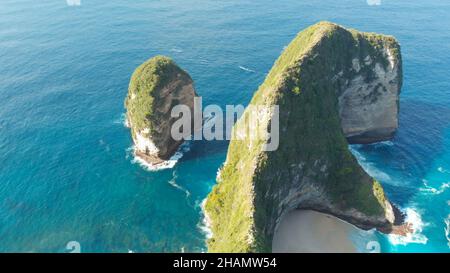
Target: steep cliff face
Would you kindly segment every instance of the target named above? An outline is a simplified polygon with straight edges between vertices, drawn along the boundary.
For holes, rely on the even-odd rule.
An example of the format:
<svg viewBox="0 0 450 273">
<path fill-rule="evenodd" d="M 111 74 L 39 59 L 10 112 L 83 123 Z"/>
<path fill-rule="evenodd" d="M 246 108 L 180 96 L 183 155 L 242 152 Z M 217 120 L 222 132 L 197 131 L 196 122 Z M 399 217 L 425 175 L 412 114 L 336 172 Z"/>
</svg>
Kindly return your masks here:
<svg viewBox="0 0 450 273">
<path fill-rule="evenodd" d="M 334 80 L 338 82 L 338 105 L 342 128 L 346 137 L 350 143 L 371 143 L 391 139 L 398 127 L 399 95 L 402 83 L 402 64 L 399 45 L 393 38 L 370 33 L 358 33 L 351 30 L 355 45 L 348 48 L 347 54 L 350 62 L 343 66 L 341 71 L 336 74 Z"/>
<path fill-rule="evenodd" d="M 152 164 L 157 164 L 170 158 L 176 151 L 183 141 L 174 140 L 171 135 L 171 126 L 178 119 L 171 117 L 171 111 L 174 106 L 179 104 L 183 104 L 189 107 L 193 112 L 194 102 L 194 98 L 196 95 L 191 77 L 174 63 L 171 59 L 163 56 L 157 56 L 145 62 L 136 69 L 133 74 L 130 81 L 128 93 L 125 104 L 127 111 L 127 120 L 131 130 L 132 136 L 135 146 L 135 152 L 137 156 Z"/>
<path fill-rule="evenodd" d="M 270 152 L 262 148 L 267 143 L 261 139 L 231 140 L 225 164 L 218 175 L 217 183 L 208 197 L 205 210 L 211 222 L 213 236 L 208 242 L 209 252 L 271 252 L 272 237 L 281 217 L 287 212 L 298 208 L 311 209 L 334 215 L 363 229 L 376 228 L 388 233 L 396 222 L 402 221 L 385 196 L 381 185 L 363 170 L 348 149 L 347 137 L 354 142 L 368 142 L 389 138 L 397 127 L 398 97 L 401 80 L 401 65 L 399 45 L 393 37 L 355 31 L 327 22 L 321 22 L 302 31 L 290 44 L 276 62 L 264 82 L 255 94 L 250 104 L 268 106 L 279 105 L 279 120 L 280 144 L 277 150 Z M 250 111 L 246 111 L 234 127 L 234 131 L 248 127 Z M 268 130 L 271 119 L 276 117 L 272 114 L 262 117 L 258 126 Z"/>
</svg>

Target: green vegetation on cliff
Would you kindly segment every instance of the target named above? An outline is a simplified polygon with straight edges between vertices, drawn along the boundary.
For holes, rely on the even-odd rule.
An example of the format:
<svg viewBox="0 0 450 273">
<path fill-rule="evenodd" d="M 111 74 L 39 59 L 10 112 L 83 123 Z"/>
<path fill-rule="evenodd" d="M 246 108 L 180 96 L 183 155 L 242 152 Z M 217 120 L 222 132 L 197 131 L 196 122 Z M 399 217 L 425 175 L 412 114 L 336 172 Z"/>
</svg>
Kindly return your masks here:
<svg viewBox="0 0 450 273">
<path fill-rule="evenodd" d="M 128 95 L 125 102 L 125 106 L 127 110 L 127 114 L 129 121 L 133 128 L 133 132 L 141 131 L 145 128 L 149 128 L 151 133 L 154 129 L 153 123 L 158 120 L 158 113 L 154 113 L 155 106 L 158 101 L 158 97 L 153 93 L 157 90 L 163 87 L 178 74 L 183 74 L 190 78 L 188 74 L 176 65 L 170 58 L 163 56 L 155 56 L 142 64 L 137 68 L 132 75 L 129 85 Z"/>
<path fill-rule="evenodd" d="M 207 199 L 205 210 L 211 221 L 213 236 L 208 242 L 209 252 L 270 252 L 273 233 L 277 222 L 285 211 L 297 208 L 314 209 L 335 215 L 363 228 L 381 227 L 389 224 L 384 217 L 384 193 L 381 185 L 365 173 L 349 150 L 347 141 L 342 131 L 338 109 L 338 97 L 341 91 L 336 77 L 352 78 L 356 72 L 351 69 L 353 59 L 370 56 L 375 62 L 386 64 L 386 57 L 378 46 L 397 47 L 395 39 L 386 36 L 352 31 L 328 22 L 321 22 L 310 27 L 300 33 L 289 45 L 275 63 L 264 82 L 255 94 L 250 105 L 280 106 L 280 146 L 276 151 L 270 152 L 263 151 L 264 142 L 257 140 L 231 140 L 226 161 L 221 171 L 216 185 Z M 247 126 L 249 114 L 247 110 L 235 126 L 234 130 Z M 367 66 L 358 72 L 368 78 L 373 71 L 373 66 Z"/>
</svg>

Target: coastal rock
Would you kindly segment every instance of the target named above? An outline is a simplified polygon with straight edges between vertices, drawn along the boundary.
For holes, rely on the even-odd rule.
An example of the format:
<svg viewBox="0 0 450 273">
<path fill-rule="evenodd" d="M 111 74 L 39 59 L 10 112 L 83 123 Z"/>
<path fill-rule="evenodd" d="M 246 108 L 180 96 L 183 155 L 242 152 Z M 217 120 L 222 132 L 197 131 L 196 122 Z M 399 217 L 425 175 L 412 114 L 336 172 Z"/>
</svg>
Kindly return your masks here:
<svg viewBox="0 0 450 273">
<path fill-rule="evenodd" d="M 399 101 L 399 96 L 402 84 L 402 63 L 399 45 L 393 37 L 386 36 L 382 37 L 373 33 L 359 33 L 352 31 L 355 44 L 348 49 L 346 57 L 351 58 L 351 62 L 341 67 L 342 69 L 332 79 L 338 83 L 337 93 L 338 91 L 339 112 L 342 128 L 347 139 L 352 144 L 359 143 L 364 144 L 388 140 L 393 137 L 398 127 Z"/>
<path fill-rule="evenodd" d="M 367 174 L 359 164 L 348 148 L 348 141 L 365 143 L 385 139 L 391 136 L 397 127 L 398 95 L 401 84 L 401 61 L 399 44 L 393 37 L 350 30 L 329 22 L 320 22 L 300 32 L 278 59 L 252 99 L 249 105 L 279 106 L 279 147 L 274 151 L 267 151 L 263 148 L 268 142 L 253 138 L 233 139 L 230 143 L 226 160 L 218 175 L 217 183 L 208 197 L 205 206 L 205 213 L 209 219 L 213 236 L 208 241 L 208 251 L 213 252 L 270 252 L 275 229 L 285 214 L 296 209 L 309 209 L 333 215 L 363 229 L 375 228 L 384 232 L 391 232 L 394 226 L 402 223 L 401 215 L 386 197 L 381 184 Z M 233 129 L 237 133 L 248 127 L 251 113 L 248 107 Z M 266 132 L 276 115 L 272 113 L 259 117 L 258 127 Z"/>
<path fill-rule="evenodd" d="M 151 164 L 158 164 L 170 158 L 184 141 L 172 139 L 171 130 L 172 124 L 178 119 L 171 116 L 171 110 L 176 105 L 182 104 L 188 106 L 193 113 L 195 92 L 192 79 L 187 73 L 179 67 L 170 59 L 164 56 L 157 56 L 148 60 L 142 64 L 134 71 L 129 84 L 128 94 L 125 102 L 127 122 L 131 130 L 132 137 L 135 145 L 135 154 L 142 159 Z"/>
</svg>

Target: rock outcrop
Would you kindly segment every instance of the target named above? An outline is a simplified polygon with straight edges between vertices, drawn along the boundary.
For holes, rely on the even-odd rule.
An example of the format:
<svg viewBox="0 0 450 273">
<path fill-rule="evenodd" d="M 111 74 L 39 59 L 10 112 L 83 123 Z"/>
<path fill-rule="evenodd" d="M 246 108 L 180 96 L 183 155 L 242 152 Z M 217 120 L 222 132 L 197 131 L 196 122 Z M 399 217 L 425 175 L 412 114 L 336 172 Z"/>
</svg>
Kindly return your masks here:
<svg viewBox="0 0 450 273">
<path fill-rule="evenodd" d="M 402 63 L 399 46 L 394 38 L 379 35 L 372 33 L 359 33 L 352 31 L 356 45 L 349 48 L 347 53 L 351 61 L 334 75 L 334 80 L 338 82 L 338 102 L 342 128 L 350 144 L 359 143 L 364 144 L 388 140 L 393 137 L 398 127 L 399 97 L 402 81 Z"/>
<path fill-rule="evenodd" d="M 172 124 L 178 119 L 171 116 L 171 111 L 174 106 L 180 104 L 188 106 L 193 112 L 195 92 L 192 79 L 185 71 L 180 68 L 169 58 L 162 56 L 157 56 L 141 64 L 134 72 L 131 78 L 127 97 L 125 102 L 125 106 L 127 110 L 127 119 L 135 146 L 135 154 L 150 164 L 158 164 L 170 158 L 184 141 L 172 139 L 171 130 Z"/>
<path fill-rule="evenodd" d="M 364 143 L 387 139 L 392 136 L 397 127 L 398 97 L 402 79 L 400 49 L 398 42 L 392 37 L 346 29 L 333 23 L 321 22 L 310 27 L 300 33 L 283 52 L 254 96 L 250 105 L 279 106 L 279 148 L 274 151 L 265 151 L 266 141 L 250 138 L 242 140 L 234 139 L 230 143 L 226 160 L 217 179 L 217 184 L 209 195 L 205 205 L 205 211 L 210 221 L 213 235 L 207 244 L 210 252 L 270 252 L 273 234 L 283 214 L 295 209 L 310 209 L 330 214 L 340 218 L 363 229 L 376 228 L 384 232 L 390 232 L 394 225 L 402 222 L 401 215 L 385 196 L 382 186 L 365 172 L 348 149 L 348 142 Z M 246 110 L 234 127 L 235 132 L 248 127 L 250 111 Z M 259 127 L 267 131 L 275 115 L 271 113 L 260 118 Z"/>
</svg>

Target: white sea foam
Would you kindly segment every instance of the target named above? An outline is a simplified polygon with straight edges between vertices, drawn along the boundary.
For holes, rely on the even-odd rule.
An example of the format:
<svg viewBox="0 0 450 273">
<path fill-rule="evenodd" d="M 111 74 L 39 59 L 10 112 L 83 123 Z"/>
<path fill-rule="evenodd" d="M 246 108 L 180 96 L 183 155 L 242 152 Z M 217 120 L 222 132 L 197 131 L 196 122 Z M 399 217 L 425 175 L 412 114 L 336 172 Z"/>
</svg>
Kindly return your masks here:
<svg viewBox="0 0 450 273">
<path fill-rule="evenodd" d="M 242 66 L 239 66 L 240 69 L 245 71 L 254 73 L 255 71 L 246 67 Z"/>
<path fill-rule="evenodd" d="M 122 113 L 118 119 L 114 120 L 114 123 L 117 124 L 122 124 L 124 126 L 128 128 L 129 126 L 128 121 L 126 117 L 126 114 L 124 113 Z"/>
<path fill-rule="evenodd" d="M 219 181 L 220 179 L 221 173 L 223 166 L 223 165 L 220 167 L 219 167 L 216 173 L 216 181 Z"/>
<path fill-rule="evenodd" d="M 176 172 L 174 172 L 173 175 L 173 177 L 168 183 L 177 189 L 185 193 L 186 194 L 186 198 L 188 198 L 189 197 L 191 193 L 188 190 L 176 183 L 176 179 L 178 178 L 176 174 Z"/>
<path fill-rule="evenodd" d="M 423 229 L 426 225 L 423 221 L 419 213 L 415 210 L 411 208 L 407 208 L 405 211 L 406 215 L 405 222 L 411 224 L 413 232 L 409 233 L 405 236 L 392 234 L 387 235 L 389 240 L 391 244 L 396 245 L 406 245 L 411 243 L 422 244 L 427 244 L 428 238 L 422 233 Z"/>
<path fill-rule="evenodd" d="M 395 145 L 394 144 L 392 141 L 381 141 L 383 142 L 379 142 L 372 144 L 372 145 L 378 148 L 379 147 L 387 146 L 391 147 Z"/>
<path fill-rule="evenodd" d="M 450 182 L 443 183 L 438 187 L 440 188 L 436 188 L 429 185 L 427 180 L 423 179 L 424 187 L 423 187 L 419 189 L 420 191 L 432 194 L 436 194 L 437 195 L 441 194 L 446 191 L 446 189 L 450 188 Z"/>
<path fill-rule="evenodd" d="M 209 217 L 206 213 L 205 207 L 207 199 L 206 197 L 201 203 L 201 206 L 202 220 L 197 226 L 205 235 L 207 239 L 210 239 L 213 235 L 211 228 L 211 221 Z"/>
<path fill-rule="evenodd" d="M 352 153 L 358 160 L 359 161 L 365 161 L 367 160 L 366 157 L 365 157 L 355 148 L 361 147 L 361 145 L 355 144 L 357 145 L 353 145 L 349 146 L 349 149 Z"/>
<path fill-rule="evenodd" d="M 132 156 L 134 152 L 134 146 L 130 146 L 132 147 L 128 147 L 126 150 L 125 159 L 129 159 L 131 155 Z"/>
<path fill-rule="evenodd" d="M 170 49 L 171 52 L 180 53 L 184 52 L 183 51 L 183 50 L 177 47 L 174 47 Z"/>
<path fill-rule="evenodd" d="M 447 170 L 442 167 L 438 167 L 437 170 L 442 173 L 450 173 L 450 171 Z"/>
<path fill-rule="evenodd" d="M 444 232 L 445 230 L 445 235 L 448 242 L 447 244 L 450 249 L 450 213 L 444 221 L 445 225 Z"/>
<path fill-rule="evenodd" d="M 381 182 L 392 184 L 390 185 L 399 184 L 394 182 L 388 174 L 382 171 L 375 167 L 373 163 L 368 161 L 360 152 L 355 149 L 355 147 L 350 146 L 350 150 L 352 153 L 357 159 L 359 163 L 363 168 L 370 176 L 374 177 L 378 180 L 383 181 Z"/>
<path fill-rule="evenodd" d="M 169 159 L 160 163 L 156 164 L 149 163 L 141 158 L 137 156 L 133 152 L 134 156 L 134 159 L 133 157 L 132 163 L 137 163 L 139 164 L 146 169 L 150 171 L 156 171 L 164 169 L 169 169 L 174 167 L 178 161 L 178 160 L 182 158 L 184 154 L 190 150 L 190 142 L 184 142 L 179 148 L 175 154 Z M 134 151 L 134 147 L 133 145 L 133 149 Z"/>
</svg>

